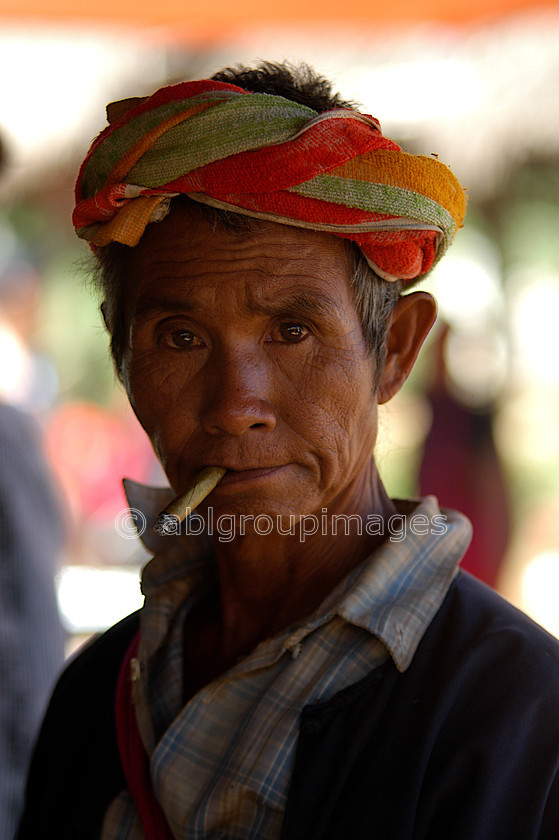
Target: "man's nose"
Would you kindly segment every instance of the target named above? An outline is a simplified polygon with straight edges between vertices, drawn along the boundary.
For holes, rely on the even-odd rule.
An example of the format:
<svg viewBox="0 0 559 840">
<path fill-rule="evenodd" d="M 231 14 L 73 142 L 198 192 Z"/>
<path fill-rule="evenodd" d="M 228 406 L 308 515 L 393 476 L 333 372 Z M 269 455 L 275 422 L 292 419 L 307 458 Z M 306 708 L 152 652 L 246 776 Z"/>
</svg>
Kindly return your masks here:
<svg viewBox="0 0 559 840">
<path fill-rule="evenodd" d="M 205 368 L 203 424 L 205 430 L 211 434 L 226 434 L 240 436 L 252 429 L 264 432 L 274 430 L 276 423 L 276 414 L 272 400 L 272 384 L 269 360 L 262 357 L 266 354 L 239 349 L 229 349 L 218 354 Z"/>
</svg>

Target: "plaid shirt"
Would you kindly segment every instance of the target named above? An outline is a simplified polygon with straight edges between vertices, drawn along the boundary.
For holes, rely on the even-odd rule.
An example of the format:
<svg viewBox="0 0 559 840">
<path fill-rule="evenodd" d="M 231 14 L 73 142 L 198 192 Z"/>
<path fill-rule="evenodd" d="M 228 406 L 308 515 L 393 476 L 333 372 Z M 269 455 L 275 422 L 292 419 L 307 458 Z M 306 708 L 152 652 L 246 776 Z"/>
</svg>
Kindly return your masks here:
<svg viewBox="0 0 559 840">
<path fill-rule="evenodd" d="M 142 585 L 146 598 L 141 625 L 140 676 L 135 685 L 135 703 L 141 735 L 150 756 L 155 790 L 176 840 L 197 840 L 201 838 L 236 840 L 271 840 L 279 838 L 293 763 L 301 711 L 305 705 L 325 700 L 365 676 L 391 656 L 400 672 L 407 668 L 424 633 L 445 596 L 470 537 L 470 523 L 462 515 L 447 510 L 443 519 L 433 496 L 418 503 L 396 502 L 408 525 L 413 520 L 423 523 L 415 534 L 408 526 L 403 540 L 389 539 L 346 577 L 307 620 L 258 645 L 254 651 L 226 673 L 202 689 L 184 707 L 182 701 L 182 635 L 185 616 L 215 583 L 216 574 L 208 541 L 191 537 L 147 538 L 152 548 L 164 545 L 144 570 Z M 130 794 L 124 790 L 108 809 L 101 840 L 140 840 L 144 835 Z"/>
</svg>

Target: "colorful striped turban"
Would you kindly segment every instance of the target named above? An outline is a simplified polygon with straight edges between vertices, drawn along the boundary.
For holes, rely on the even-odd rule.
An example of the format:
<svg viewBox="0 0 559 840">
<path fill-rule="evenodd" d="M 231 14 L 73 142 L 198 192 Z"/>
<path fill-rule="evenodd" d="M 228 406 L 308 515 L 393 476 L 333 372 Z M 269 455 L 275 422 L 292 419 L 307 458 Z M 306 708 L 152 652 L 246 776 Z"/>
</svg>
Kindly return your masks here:
<svg viewBox="0 0 559 840">
<path fill-rule="evenodd" d="M 171 198 L 182 193 L 201 203 L 257 218 L 333 234 L 356 242 L 374 271 L 387 280 L 412 280 L 426 273 L 446 251 L 465 216 L 466 194 L 452 172 L 435 158 L 408 154 L 382 135 L 378 121 L 353 110 L 338 109 L 318 114 L 312 109 L 279 96 L 249 92 L 229 84 L 206 80 L 168 86 L 136 104 L 113 122 L 94 141 L 78 175 L 73 221 L 78 235 L 96 247 L 115 242 L 136 246 L 149 222 L 161 220 L 167 214 Z"/>
</svg>

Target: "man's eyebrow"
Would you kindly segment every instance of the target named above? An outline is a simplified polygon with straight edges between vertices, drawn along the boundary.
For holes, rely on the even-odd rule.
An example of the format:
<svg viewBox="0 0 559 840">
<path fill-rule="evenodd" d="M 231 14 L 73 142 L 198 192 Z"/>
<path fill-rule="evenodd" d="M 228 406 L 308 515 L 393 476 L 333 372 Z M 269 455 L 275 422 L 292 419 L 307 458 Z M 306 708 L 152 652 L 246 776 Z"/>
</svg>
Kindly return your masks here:
<svg viewBox="0 0 559 840">
<path fill-rule="evenodd" d="M 141 298 L 134 313 L 134 318 L 143 317 L 167 313 L 186 313 L 195 311 L 203 308 L 201 303 L 193 300 L 168 296 L 163 296 L 151 295 L 142 301 Z"/>
<path fill-rule="evenodd" d="M 332 298 L 325 294 L 313 291 L 312 293 L 298 293 L 286 295 L 279 295 L 271 300 L 258 300 L 252 301 L 249 308 L 251 312 L 276 315 L 282 312 L 310 317 L 323 317 L 328 319 L 337 315 L 339 310 Z"/>
<path fill-rule="evenodd" d="M 314 291 L 310 293 L 302 292 L 277 296 L 267 301 L 259 297 L 250 301 L 248 305 L 248 311 L 254 314 L 277 315 L 282 313 L 308 317 L 321 317 L 329 319 L 338 315 L 338 308 L 335 303 L 328 295 Z M 151 295 L 139 302 L 134 314 L 135 318 L 149 317 L 161 314 L 174 313 L 188 313 L 207 309 L 203 303 L 194 299 L 188 299 L 162 295 Z"/>
</svg>

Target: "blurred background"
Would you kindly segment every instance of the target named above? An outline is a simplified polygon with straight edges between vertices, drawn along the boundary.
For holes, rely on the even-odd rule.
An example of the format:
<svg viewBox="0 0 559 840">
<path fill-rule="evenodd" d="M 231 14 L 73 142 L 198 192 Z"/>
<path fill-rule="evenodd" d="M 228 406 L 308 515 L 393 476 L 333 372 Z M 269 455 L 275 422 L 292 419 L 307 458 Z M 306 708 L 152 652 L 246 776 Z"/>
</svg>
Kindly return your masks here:
<svg viewBox="0 0 559 840">
<path fill-rule="evenodd" d="M 516 0 L 397 0 L 357 0 L 341 8 L 331 0 L 266 4 L 252 2 L 195 4 L 190 0 L 134 0 L 0 0 L 0 131 L 3 165 L 0 181 L 0 399 L 31 415 L 39 424 L 44 446 L 64 503 L 67 539 L 57 561 L 57 598 L 70 649 L 84 637 L 110 624 L 139 605 L 138 573 L 148 554 L 136 540 L 121 488 L 122 476 L 163 485 L 164 479 L 114 377 L 94 293 L 88 287 L 88 252 L 74 237 L 70 222 L 74 176 L 91 140 L 104 125 L 107 102 L 150 93 L 163 83 L 205 76 L 224 66 L 263 59 L 310 63 L 342 93 L 381 120 L 384 132 L 413 152 L 437 155 L 455 171 L 471 196 L 466 224 L 439 270 L 424 284 L 439 300 L 440 322 L 405 390 L 383 410 L 378 453 L 382 474 L 392 496 L 437 493 L 443 506 L 462 508 L 473 520 L 477 534 L 464 564 L 559 636 L 559 122 L 559 3 Z"/>
</svg>

